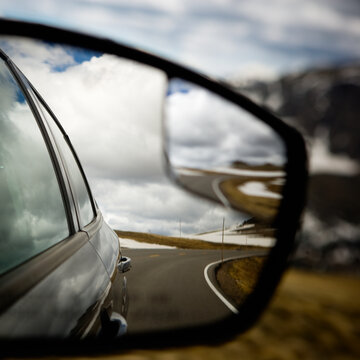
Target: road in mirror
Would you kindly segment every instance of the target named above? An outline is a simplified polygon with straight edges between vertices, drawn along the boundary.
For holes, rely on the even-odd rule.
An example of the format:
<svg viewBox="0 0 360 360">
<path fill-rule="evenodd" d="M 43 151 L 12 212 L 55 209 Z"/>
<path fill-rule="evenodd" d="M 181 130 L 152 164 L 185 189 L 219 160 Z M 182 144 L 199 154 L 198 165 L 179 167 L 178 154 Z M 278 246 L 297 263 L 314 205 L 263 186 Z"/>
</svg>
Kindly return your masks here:
<svg viewBox="0 0 360 360">
<path fill-rule="evenodd" d="M 272 128 L 238 106 L 209 91 L 179 79 L 172 79 L 170 83 L 166 103 L 166 124 L 165 122 L 166 151 L 170 172 L 180 184 L 191 191 L 239 210 L 252 215 L 265 222 L 272 223 L 276 217 L 282 196 L 282 188 L 285 178 L 284 166 L 286 161 L 285 148 L 283 141 Z"/>
<path fill-rule="evenodd" d="M 0 47 L 9 56 L 35 87 L 55 114 L 68 134 L 82 163 L 93 193 L 106 221 L 116 232 L 120 240 L 123 255 L 132 258 L 132 268 L 125 275 L 130 300 L 127 311 L 128 333 L 133 333 L 207 324 L 234 314 L 254 287 L 270 249 L 276 242 L 274 224 L 284 182 L 285 152 L 281 142 L 270 128 L 248 115 L 239 117 L 239 109 L 204 90 L 178 80 L 168 80 L 162 71 L 114 56 L 52 43 L 16 38 L 1 38 Z M 162 116 L 165 112 L 166 118 L 165 148 L 173 177 L 185 187 L 191 190 L 191 194 L 173 184 L 166 175 L 163 156 Z M 42 308 L 33 300 L 35 314 Z M 197 197 L 194 193 L 205 195 L 208 199 Z M 212 201 L 221 199 L 222 204 Z"/>
<path fill-rule="evenodd" d="M 219 232 L 203 234 L 203 240 L 223 241 L 227 245 L 237 246 L 235 253 L 229 254 L 230 258 L 223 259 L 215 269 L 217 283 L 222 294 L 236 306 L 240 306 L 256 285 L 256 281 L 265 261 L 267 251 L 276 243 L 276 219 L 282 197 L 282 191 L 286 178 L 285 168 L 286 160 L 286 148 L 281 138 L 272 128 L 238 106 L 205 89 L 177 78 L 169 82 L 166 101 L 165 136 L 165 148 L 168 170 L 172 178 L 185 189 L 230 208 L 237 209 L 244 220 L 225 226 L 221 237 Z M 248 253 L 249 246 L 256 250 L 256 254 Z"/>
</svg>

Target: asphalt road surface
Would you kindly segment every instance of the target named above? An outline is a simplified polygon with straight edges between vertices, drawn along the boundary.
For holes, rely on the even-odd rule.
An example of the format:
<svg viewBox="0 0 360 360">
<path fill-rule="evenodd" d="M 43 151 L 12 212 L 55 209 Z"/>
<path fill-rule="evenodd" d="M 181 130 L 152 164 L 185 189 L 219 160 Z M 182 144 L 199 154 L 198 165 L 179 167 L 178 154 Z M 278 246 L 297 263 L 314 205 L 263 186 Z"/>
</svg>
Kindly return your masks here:
<svg viewBox="0 0 360 360">
<path fill-rule="evenodd" d="M 131 257 L 132 261 L 132 269 L 126 273 L 129 295 L 129 307 L 127 319 L 128 323 L 128 332 L 133 333 L 152 330 L 163 330 L 186 326 L 204 325 L 224 318 L 233 313 L 229 308 L 210 287 L 204 276 L 204 270 L 207 265 L 221 259 L 221 250 L 151 249 L 123 249 L 123 255 Z M 224 259 L 235 257 L 245 257 L 259 255 L 264 255 L 264 250 L 229 250 L 224 252 Z M 209 280 L 218 288 L 214 276 L 213 268 L 209 268 Z"/>
</svg>

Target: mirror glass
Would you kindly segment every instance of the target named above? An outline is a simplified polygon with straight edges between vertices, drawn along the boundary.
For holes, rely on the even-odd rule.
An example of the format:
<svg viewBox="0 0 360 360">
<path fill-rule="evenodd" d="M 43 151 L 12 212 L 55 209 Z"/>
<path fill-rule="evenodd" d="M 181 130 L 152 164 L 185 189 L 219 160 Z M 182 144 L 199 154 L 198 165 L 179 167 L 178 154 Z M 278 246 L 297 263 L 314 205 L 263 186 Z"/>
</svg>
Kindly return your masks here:
<svg viewBox="0 0 360 360">
<path fill-rule="evenodd" d="M 286 161 L 285 148 L 284 143 L 275 131 L 269 126 L 238 106 L 209 91 L 179 79 L 171 79 L 166 100 L 166 152 L 169 163 L 169 168 L 172 175 L 182 186 L 196 193 L 246 213 L 270 224 L 275 220 L 282 196 L 282 188 L 285 178 L 284 166 Z"/>
<path fill-rule="evenodd" d="M 109 300 L 110 266 L 116 247 L 106 229 L 107 223 L 119 237 L 122 255 L 131 258 L 131 270 L 117 275 L 120 279 L 116 285 L 121 294 L 121 309 L 113 311 L 120 314 L 128 334 L 210 324 L 238 312 L 238 308 L 253 290 L 271 247 L 275 245 L 276 231 L 274 223 L 282 196 L 282 187 L 286 178 L 284 168 L 286 157 L 283 143 L 272 129 L 236 106 L 205 89 L 178 79 L 168 79 L 165 73 L 157 69 L 111 55 L 47 42 L 11 37 L 1 37 L 0 47 L 18 67 L 44 99 L 69 136 L 83 167 L 93 194 L 105 220 L 95 233 L 89 232 L 89 246 L 85 245 L 30 289 L 0 307 L 0 337 L 59 336 L 74 336 L 101 335 L 100 329 L 106 321 L 113 321 L 112 311 L 117 301 Z M 1 85 L 1 121 L 18 120 L 30 104 L 29 99 L 11 92 L 4 81 Z M 44 122 L 45 130 L 56 136 L 50 113 L 33 91 L 27 90 Z M 48 194 L 44 192 L 37 196 L 38 208 L 47 202 Z M 2 181 L 0 191 L 4 191 L 5 185 Z M 15 270 L 21 272 L 22 262 Z M 36 262 L 37 257 L 31 254 L 30 258 Z M 0 163 L 1 172 L 6 168 Z M 9 269 L 5 277 L 15 269 Z M 21 84 L 23 92 L 27 85 Z M 63 285 L 57 288 L 56 281 Z M 91 273 L 85 266 L 91 266 Z M 13 83 L 20 81 L 14 77 Z"/>
<path fill-rule="evenodd" d="M 245 110 L 208 90 L 180 79 L 170 79 L 166 100 L 165 135 L 165 149 L 168 171 L 173 179 L 184 188 L 195 194 L 236 210 L 241 221 L 233 222 L 228 221 L 221 231 L 209 231 L 200 235 L 202 240 L 235 247 L 232 252 L 227 252 L 214 267 L 216 282 L 221 294 L 230 302 L 232 311 L 239 307 L 253 290 L 270 248 L 274 246 L 276 241 L 276 218 L 282 197 L 282 190 L 286 180 L 285 164 L 287 159 L 285 144 L 272 128 Z"/>
</svg>

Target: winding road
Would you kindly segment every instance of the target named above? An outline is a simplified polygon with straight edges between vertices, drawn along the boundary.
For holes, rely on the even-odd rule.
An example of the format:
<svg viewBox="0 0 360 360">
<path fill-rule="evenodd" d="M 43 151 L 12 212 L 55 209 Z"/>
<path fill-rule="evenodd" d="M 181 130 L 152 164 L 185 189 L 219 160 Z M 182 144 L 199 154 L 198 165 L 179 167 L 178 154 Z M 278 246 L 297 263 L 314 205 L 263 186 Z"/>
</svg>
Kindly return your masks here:
<svg viewBox="0 0 360 360">
<path fill-rule="evenodd" d="M 219 289 L 214 276 L 214 266 L 207 267 L 208 279 L 204 276 L 204 269 L 210 264 L 221 260 L 221 250 L 150 249 L 123 249 L 123 255 L 128 256 L 132 259 L 132 269 L 126 273 L 129 295 L 129 307 L 127 319 L 129 333 L 133 333 L 152 330 L 164 330 L 187 326 L 203 325 L 223 318 L 233 313 L 219 296 Z M 224 259 L 231 258 L 239 258 L 266 254 L 266 250 L 255 250 L 230 250 L 224 251 Z M 214 286 L 209 285 L 209 280 Z"/>
</svg>

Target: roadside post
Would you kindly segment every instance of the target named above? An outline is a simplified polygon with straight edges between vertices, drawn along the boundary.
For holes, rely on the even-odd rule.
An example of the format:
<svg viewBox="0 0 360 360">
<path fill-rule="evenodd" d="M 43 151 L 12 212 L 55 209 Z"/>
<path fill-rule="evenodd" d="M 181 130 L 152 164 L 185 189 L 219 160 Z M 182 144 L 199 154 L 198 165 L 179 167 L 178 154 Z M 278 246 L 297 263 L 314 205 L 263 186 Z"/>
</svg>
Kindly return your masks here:
<svg viewBox="0 0 360 360">
<path fill-rule="evenodd" d="M 225 218 L 223 218 L 222 231 L 222 239 L 221 254 L 221 260 L 223 264 L 223 255 L 224 239 L 224 230 Z"/>
</svg>

